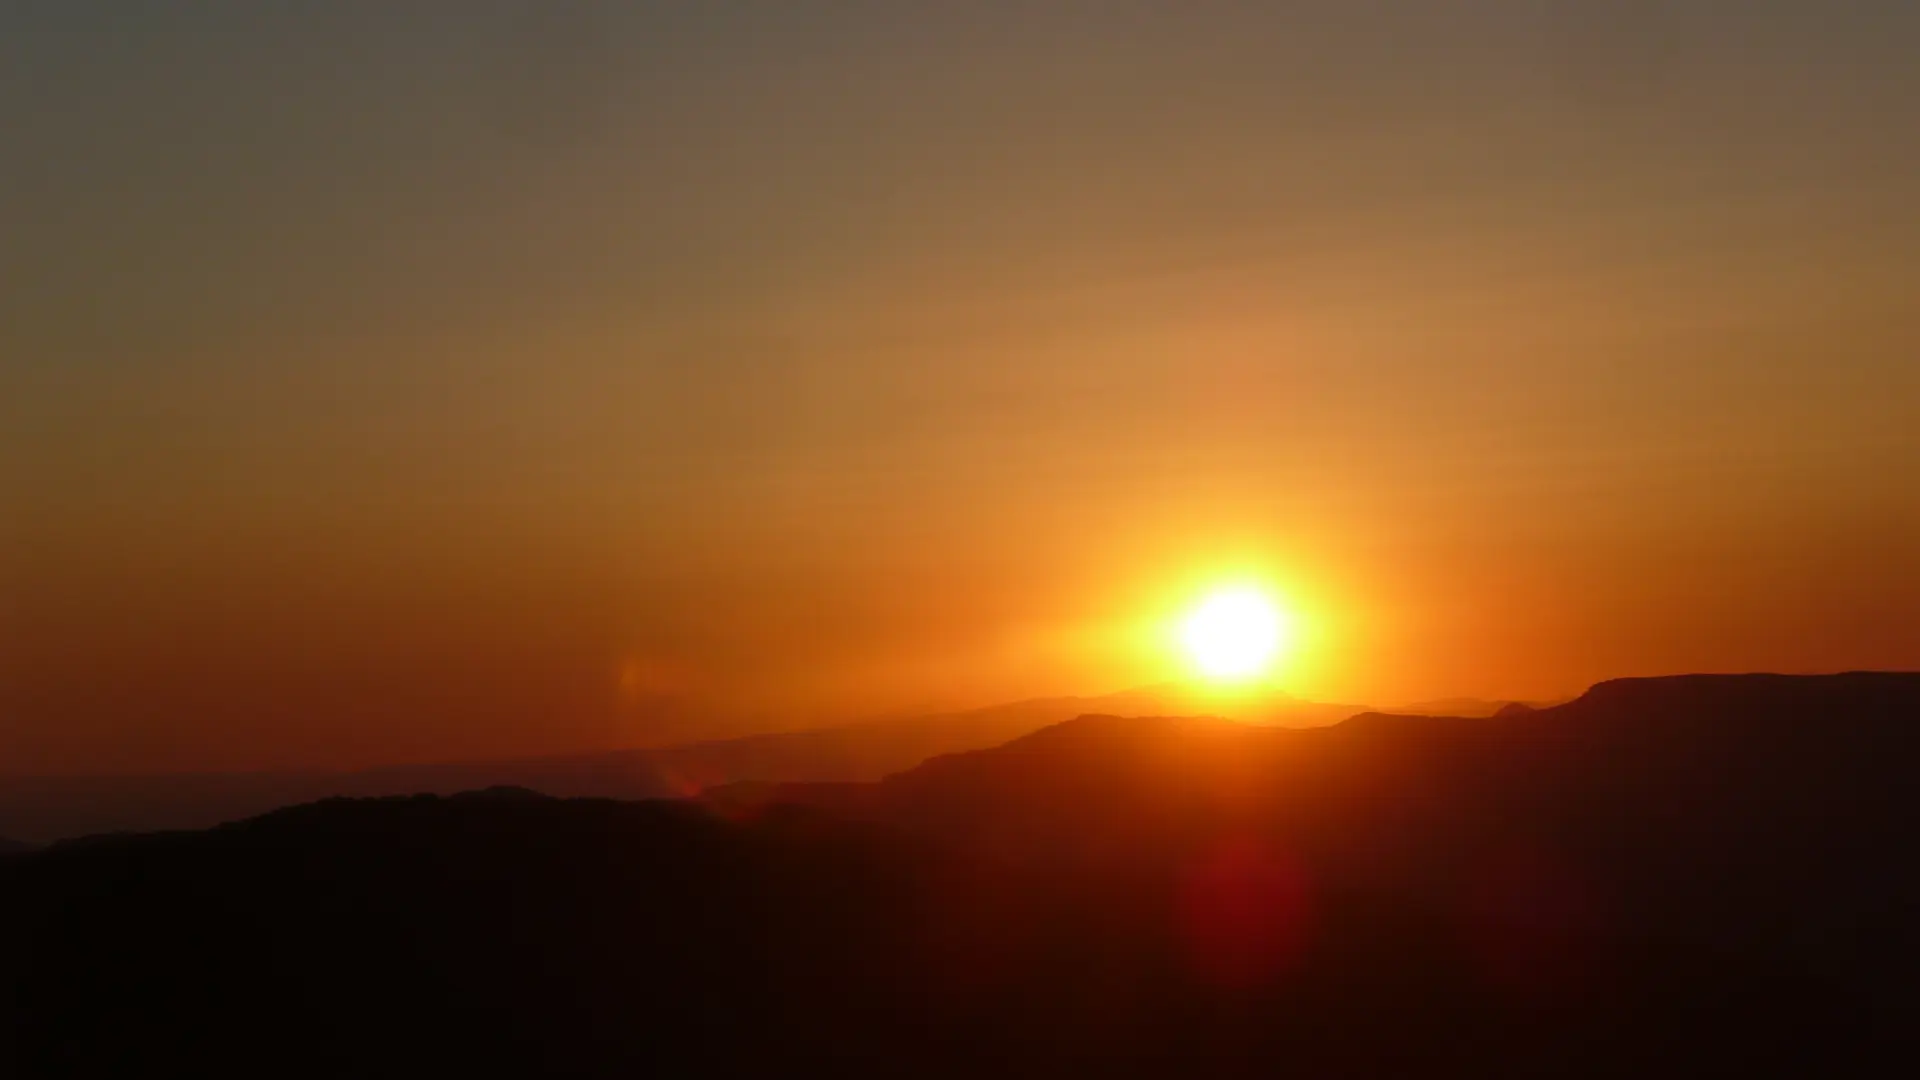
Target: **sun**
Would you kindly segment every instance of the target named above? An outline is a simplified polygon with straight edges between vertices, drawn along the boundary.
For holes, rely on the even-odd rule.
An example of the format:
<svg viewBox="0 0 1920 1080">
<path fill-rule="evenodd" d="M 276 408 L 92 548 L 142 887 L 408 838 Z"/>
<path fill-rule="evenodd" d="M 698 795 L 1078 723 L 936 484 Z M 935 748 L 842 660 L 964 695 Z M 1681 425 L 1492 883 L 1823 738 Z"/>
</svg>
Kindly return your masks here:
<svg viewBox="0 0 1920 1080">
<path fill-rule="evenodd" d="M 1211 679 L 1226 682 L 1244 681 L 1263 674 L 1273 666 L 1287 642 L 1289 624 L 1279 608 L 1262 591 L 1248 586 L 1213 592 L 1186 616 L 1180 627 L 1180 638 L 1198 672 Z"/>
</svg>

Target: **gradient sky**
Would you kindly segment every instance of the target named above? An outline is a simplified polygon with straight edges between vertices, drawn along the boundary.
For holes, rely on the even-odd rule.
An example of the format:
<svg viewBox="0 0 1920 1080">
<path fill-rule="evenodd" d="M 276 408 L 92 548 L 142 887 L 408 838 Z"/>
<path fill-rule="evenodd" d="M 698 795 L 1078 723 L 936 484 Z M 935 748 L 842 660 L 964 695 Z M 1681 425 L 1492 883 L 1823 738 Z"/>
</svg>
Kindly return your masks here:
<svg viewBox="0 0 1920 1080">
<path fill-rule="evenodd" d="M 1167 615 L 1217 577 L 1258 575 L 1301 613 L 1307 637 L 1282 680 L 1304 696 L 1381 704 L 1445 695 L 1552 695 L 1625 673 L 1920 666 L 1920 5 L 1812 0 L 1295 0 L 1284 2 L 104 2 L 0 2 L 0 772 L 341 765 L 635 745 L 850 716 L 1123 688 L 1178 673 L 1161 644 Z"/>
</svg>

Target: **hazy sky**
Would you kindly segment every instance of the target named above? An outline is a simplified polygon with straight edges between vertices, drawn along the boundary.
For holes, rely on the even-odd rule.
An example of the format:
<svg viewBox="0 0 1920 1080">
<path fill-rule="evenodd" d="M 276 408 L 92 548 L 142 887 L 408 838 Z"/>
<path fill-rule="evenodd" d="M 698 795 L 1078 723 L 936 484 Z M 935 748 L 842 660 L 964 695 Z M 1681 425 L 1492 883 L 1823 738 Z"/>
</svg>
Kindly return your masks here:
<svg viewBox="0 0 1920 1080">
<path fill-rule="evenodd" d="M 1381 704 L 1447 694 L 1550 695 L 1618 674 L 1920 666 L 1920 5 L 1840 0 L 1293 0 L 1289 2 L 112 2 L 0 0 L 0 772 L 358 763 L 628 745 L 874 712 L 1119 689 L 1179 672 L 1161 644 L 1167 614 L 1221 575 L 1257 574 L 1298 609 L 1307 635 L 1283 680 L 1304 695 Z"/>
</svg>

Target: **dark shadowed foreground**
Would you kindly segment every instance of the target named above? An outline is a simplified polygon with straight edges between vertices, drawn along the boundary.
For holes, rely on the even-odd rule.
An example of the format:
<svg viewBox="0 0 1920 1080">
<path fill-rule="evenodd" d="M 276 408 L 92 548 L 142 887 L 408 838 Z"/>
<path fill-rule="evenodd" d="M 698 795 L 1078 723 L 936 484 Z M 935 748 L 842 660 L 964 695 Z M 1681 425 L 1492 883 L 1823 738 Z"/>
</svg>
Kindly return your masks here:
<svg viewBox="0 0 1920 1080">
<path fill-rule="evenodd" d="M 1911 1068 L 1920 999 L 1910 976 L 1920 958 L 1920 797 L 1910 783 L 1920 746 L 1920 675 L 1646 679 L 1603 684 L 1569 705 L 1466 721 L 1366 715 L 1331 728 L 1288 732 L 1205 720 L 1083 718 L 987 751 L 941 758 L 877 784 L 730 787 L 693 802 L 562 801 L 517 791 L 307 805 L 208 832 L 77 842 L 0 858 L 0 919 L 7 952 L 0 998 L 0 1070 L 16 1076 L 777 1075 L 819 1066 L 872 1075 L 1502 1075 L 1901 1072 Z"/>
</svg>

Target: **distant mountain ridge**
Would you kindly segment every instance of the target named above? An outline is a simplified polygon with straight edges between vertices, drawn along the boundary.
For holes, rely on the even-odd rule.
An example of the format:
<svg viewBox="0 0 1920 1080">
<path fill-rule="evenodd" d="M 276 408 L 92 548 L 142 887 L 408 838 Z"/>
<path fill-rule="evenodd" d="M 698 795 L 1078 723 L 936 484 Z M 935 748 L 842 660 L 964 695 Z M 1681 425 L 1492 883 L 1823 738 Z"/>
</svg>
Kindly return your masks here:
<svg viewBox="0 0 1920 1080">
<path fill-rule="evenodd" d="M 502 760 L 380 767 L 350 772 L 290 772 L 104 777 L 10 778 L 0 788 L 0 832 L 42 840 L 98 833 L 203 828 L 289 805 L 329 798 L 451 793 L 501 786 L 523 787 L 553 796 L 634 799 L 693 796 L 710 786 L 743 782 L 827 782 L 875 780 L 941 754 L 990 747 L 1087 712 L 1165 713 L 1205 697 L 1192 689 L 1171 684 L 1091 698 L 1069 697 L 1038 699 L 953 713 L 862 722 L 810 730 L 749 736 L 652 749 L 620 750 Z M 1236 699 L 1248 720 L 1315 726 L 1346 718 L 1364 707 L 1306 702 L 1275 691 Z"/>
<path fill-rule="evenodd" d="M 1565 703 L 1566 699 L 1522 701 L 1511 699 L 1445 698 L 1397 706 L 1387 711 L 1400 715 L 1471 717 L 1482 717 L 1495 715 L 1505 710 L 1522 709 L 1539 709 Z"/>
<path fill-rule="evenodd" d="M 1082 717 L 991 749 L 938 757 L 876 784 L 780 785 L 714 790 L 707 799 L 724 813 L 749 816 L 769 806 L 796 805 L 988 843 L 997 850 L 1055 851 L 1097 834 L 1113 845 L 1152 843 L 1169 820 L 1231 818 L 1332 821 L 1350 813 L 1346 828 L 1355 836 L 1469 827 L 1521 833 L 1573 826 L 1601 834 L 1644 829 L 1651 847 L 1701 845 L 1674 860 L 1742 860 L 1782 872 L 1796 858 L 1817 865 L 1824 855 L 1807 838 L 1826 830 L 1891 847 L 1905 828 L 1920 825 L 1920 798 L 1909 791 L 1909 773 L 1920 760 L 1920 673 L 1853 673 L 1830 676 L 1686 676 L 1605 681 L 1567 704 L 1466 719 L 1367 713 L 1313 730 L 1264 728 L 1207 718 Z"/>
<path fill-rule="evenodd" d="M 10 778 L 0 788 L 0 833 L 37 841 L 100 833 L 202 828 L 322 798 L 451 793 L 502 786 L 521 787 L 555 796 L 633 799 L 694 796 L 714 786 L 871 782 L 945 754 L 995 747 L 1033 731 L 1090 713 L 1139 716 L 1211 713 L 1263 725 L 1306 728 L 1334 724 L 1369 711 L 1365 706 L 1308 702 L 1276 690 L 1229 694 L 1191 685 L 1167 684 L 1091 698 L 1069 697 L 1038 699 L 961 712 L 863 722 L 811 730 L 750 736 L 651 749 L 620 750 L 502 760 L 380 767 L 341 773 L 295 772 L 100 777 Z M 1450 699 L 1407 706 L 1402 714 L 1434 716 L 1441 706 L 1460 710 L 1449 715 L 1480 717 L 1528 710 L 1529 704 L 1478 699 Z"/>
</svg>

